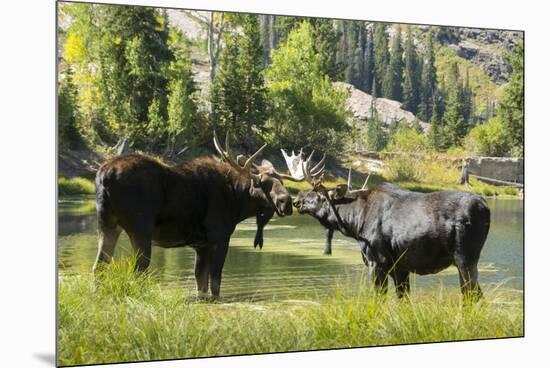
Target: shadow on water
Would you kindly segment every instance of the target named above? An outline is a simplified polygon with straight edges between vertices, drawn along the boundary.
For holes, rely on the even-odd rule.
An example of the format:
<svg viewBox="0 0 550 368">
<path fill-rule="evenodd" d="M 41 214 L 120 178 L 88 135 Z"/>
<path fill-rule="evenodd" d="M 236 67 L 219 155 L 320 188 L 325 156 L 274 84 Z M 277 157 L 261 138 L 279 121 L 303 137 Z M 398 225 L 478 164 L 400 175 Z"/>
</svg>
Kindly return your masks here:
<svg viewBox="0 0 550 368">
<path fill-rule="evenodd" d="M 322 255 L 324 244 L 324 231 L 316 221 L 308 216 L 293 215 L 285 218 L 275 218 L 264 228 L 265 244 L 262 250 L 252 248 L 256 227 L 254 220 L 250 219 L 239 224 L 232 238 L 224 269 L 222 287 L 223 303 L 234 302 L 297 299 L 310 299 L 316 296 L 326 295 L 344 280 L 356 285 L 366 272 L 356 242 L 336 233 L 333 242 L 333 256 Z M 488 200 L 492 213 L 491 229 L 479 265 L 481 283 L 487 285 L 505 282 L 507 287 L 522 289 L 523 280 L 523 202 L 519 200 Z M 59 220 L 59 268 L 61 272 L 89 272 L 97 253 L 96 221 L 94 212 L 69 212 L 61 210 Z M 167 287 L 179 288 L 193 294 L 195 289 L 194 270 L 194 251 L 189 248 L 164 249 L 154 247 L 152 257 L 151 267 Z M 440 283 L 449 287 L 458 288 L 458 277 L 456 269 L 452 267 L 436 275 L 412 277 L 413 287 L 439 287 Z M 130 253 L 131 247 L 127 236 L 123 234 L 118 243 L 114 257 L 120 257 Z"/>
</svg>

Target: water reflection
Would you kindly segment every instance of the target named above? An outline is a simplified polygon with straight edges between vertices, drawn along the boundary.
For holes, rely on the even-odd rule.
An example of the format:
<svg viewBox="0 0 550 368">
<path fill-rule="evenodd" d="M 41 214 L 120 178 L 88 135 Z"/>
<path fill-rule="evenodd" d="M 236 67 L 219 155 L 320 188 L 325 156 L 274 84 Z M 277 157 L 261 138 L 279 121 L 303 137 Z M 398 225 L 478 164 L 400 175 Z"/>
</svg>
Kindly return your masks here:
<svg viewBox="0 0 550 368">
<path fill-rule="evenodd" d="M 357 244 L 348 238 L 335 233 L 332 257 L 322 255 L 324 240 L 324 231 L 316 221 L 308 216 L 295 215 L 290 217 L 273 219 L 265 229 L 265 244 L 263 250 L 254 249 L 252 244 L 256 225 L 252 219 L 239 224 L 232 238 L 223 274 L 222 294 L 229 298 L 280 299 L 305 297 L 329 293 L 338 282 L 351 287 L 367 274 L 362 263 Z M 491 229 L 480 260 L 480 282 L 485 285 L 505 280 L 508 287 L 523 289 L 523 202 L 518 200 L 488 200 L 492 213 Z M 59 218 L 59 267 L 62 272 L 89 272 L 97 251 L 96 226 L 95 213 L 61 212 Z M 151 266 L 159 275 L 161 282 L 190 290 L 195 288 L 193 272 L 194 251 L 188 248 L 164 249 L 154 247 Z M 458 288 L 458 276 L 452 267 L 436 275 L 412 277 L 413 287 L 446 286 Z M 120 257 L 132 251 L 128 237 L 123 233 L 118 243 L 114 257 Z"/>
</svg>

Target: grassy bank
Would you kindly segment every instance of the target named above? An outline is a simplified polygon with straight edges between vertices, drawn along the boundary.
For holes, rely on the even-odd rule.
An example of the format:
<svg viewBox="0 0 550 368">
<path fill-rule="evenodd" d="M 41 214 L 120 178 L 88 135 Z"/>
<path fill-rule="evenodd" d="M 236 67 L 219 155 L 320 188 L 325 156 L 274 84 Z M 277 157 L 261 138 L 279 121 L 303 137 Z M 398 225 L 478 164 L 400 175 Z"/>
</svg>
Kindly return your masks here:
<svg viewBox="0 0 550 368">
<path fill-rule="evenodd" d="M 67 178 L 63 177 L 58 177 L 58 194 L 61 195 L 91 194 L 95 194 L 95 186 L 94 182 L 86 178 L 80 177 Z"/>
<path fill-rule="evenodd" d="M 128 264 L 116 263 L 107 269 L 102 279 L 95 282 L 90 274 L 60 276 L 59 295 L 59 364 L 63 365 L 242 354 L 423 342 L 517 336 L 523 335 L 523 310 L 519 294 L 494 289 L 485 291 L 486 297 L 483 303 L 462 307 L 457 290 L 414 291 L 410 300 L 397 301 L 392 294 L 381 298 L 365 288 L 360 293 L 348 293 L 349 288 L 343 287 L 337 289 L 332 296 L 309 300 L 291 300 L 275 302 L 241 301 L 211 303 L 196 301 L 176 287 L 161 286 L 154 275 L 135 275 Z"/>
<path fill-rule="evenodd" d="M 501 187 L 488 184 L 480 181 L 474 178 L 470 178 L 470 186 L 460 185 L 456 182 L 436 182 L 428 183 L 420 181 L 399 181 L 394 183 L 401 187 L 413 191 L 426 193 L 445 190 L 465 190 L 487 197 L 512 198 L 521 198 L 518 189 L 513 187 Z M 311 185 L 305 182 L 299 183 L 287 181 L 285 185 L 291 192 L 291 194 L 295 194 L 299 191 L 305 189 L 311 189 Z M 373 174 L 369 180 L 369 187 L 386 181 L 391 182 L 382 176 Z M 345 183 L 347 179 L 343 177 L 323 182 L 327 187 Z M 353 183 L 353 188 L 357 189 L 361 188 L 364 179 L 360 179 L 354 178 Z"/>
</svg>

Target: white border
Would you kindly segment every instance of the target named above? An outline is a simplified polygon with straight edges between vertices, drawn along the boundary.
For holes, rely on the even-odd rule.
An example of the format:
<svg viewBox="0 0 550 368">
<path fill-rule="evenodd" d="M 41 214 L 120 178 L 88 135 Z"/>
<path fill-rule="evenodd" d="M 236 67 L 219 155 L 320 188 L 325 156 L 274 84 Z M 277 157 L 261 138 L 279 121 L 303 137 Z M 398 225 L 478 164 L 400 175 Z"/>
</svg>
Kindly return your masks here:
<svg viewBox="0 0 550 368">
<path fill-rule="evenodd" d="M 481 1 L 463 0 L 450 2 L 417 0 L 370 1 L 282 0 L 209 0 L 117 1 L 119 3 L 300 15 L 497 28 L 526 30 L 526 253 L 526 338 L 516 339 L 376 348 L 148 363 L 115 365 L 118 367 L 204 367 L 212 365 L 235 367 L 252 367 L 309 366 L 324 367 L 347 364 L 366 366 L 448 367 L 481 366 L 518 367 L 530 362 L 547 361 L 542 355 L 548 344 L 548 281 L 543 272 L 547 270 L 548 248 L 546 234 L 545 179 L 548 175 L 547 154 L 544 148 L 549 138 L 547 103 L 548 95 L 548 30 L 547 10 L 541 5 L 499 0 Z M 0 335 L 2 339 L 0 361 L 2 367 L 32 367 L 51 366 L 54 352 L 54 318 L 55 164 L 54 119 L 55 55 L 55 2 L 50 0 L 13 0 L 2 5 L 0 74 L 1 108 L 1 175 L 0 184 L 2 225 L 1 264 Z"/>
</svg>

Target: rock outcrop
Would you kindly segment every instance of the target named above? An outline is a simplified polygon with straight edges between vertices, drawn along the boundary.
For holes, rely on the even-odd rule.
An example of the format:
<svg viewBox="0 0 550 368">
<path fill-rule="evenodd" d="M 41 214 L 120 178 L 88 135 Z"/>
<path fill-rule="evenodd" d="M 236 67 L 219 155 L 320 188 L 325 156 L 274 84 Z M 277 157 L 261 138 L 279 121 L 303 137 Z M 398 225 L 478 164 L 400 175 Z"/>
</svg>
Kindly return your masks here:
<svg viewBox="0 0 550 368">
<path fill-rule="evenodd" d="M 371 117 L 373 113 L 372 109 L 375 105 L 378 118 L 386 125 L 388 125 L 395 121 L 409 125 L 412 125 L 416 118 L 414 114 L 401 108 L 402 104 L 397 101 L 384 98 L 375 98 L 375 103 L 373 106 L 373 97 L 369 94 L 356 88 L 350 84 L 341 82 L 336 82 L 335 85 L 345 88 L 349 91 L 349 95 L 346 106 L 352 113 L 354 118 L 362 120 L 365 120 Z M 424 131 L 427 131 L 429 124 L 419 121 L 421 126 Z"/>
<path fill-rule="evenodd" d="M 507 82 L 512 71 L 511 67 L 506 60 L 506 54 L 511 51 L 513 47 L 523 40 L 523 33 L 518 31 L 506 31 L 485 29 L 465 28 L 452 27 L 448 28 L 454 35 L 455 42 L 447 45 L 456 50 L 458 56 L 468 60 L 480 66 L 485 73 L 497 84 L 501 85 Z"/>
</svg>

